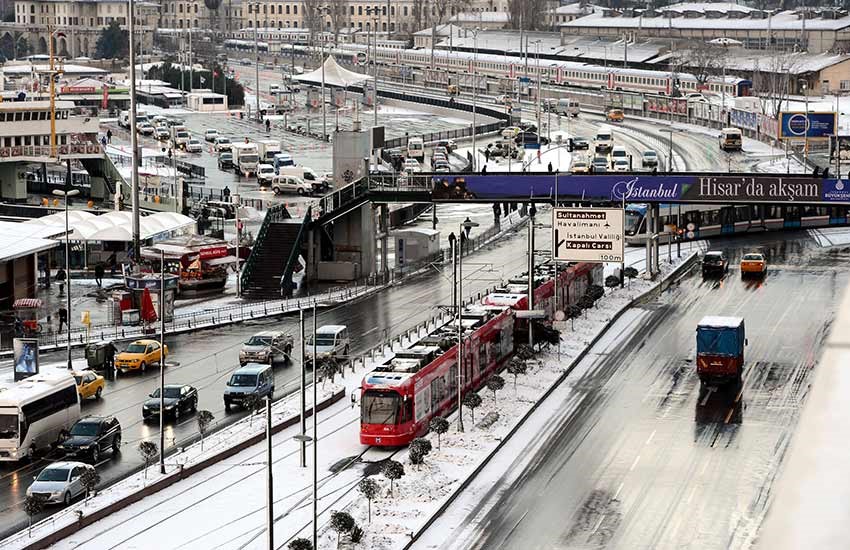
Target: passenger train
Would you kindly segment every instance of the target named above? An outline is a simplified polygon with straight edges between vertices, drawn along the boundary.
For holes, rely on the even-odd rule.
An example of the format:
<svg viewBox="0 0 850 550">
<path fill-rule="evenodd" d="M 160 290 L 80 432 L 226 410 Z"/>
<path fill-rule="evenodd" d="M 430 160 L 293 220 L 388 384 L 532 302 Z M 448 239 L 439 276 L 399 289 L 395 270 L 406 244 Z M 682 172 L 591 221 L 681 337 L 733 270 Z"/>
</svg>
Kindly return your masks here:
<svg viewBox="0 0 850 550">
<path fill-rule="evenodd" d="M 458 373 L 457 320 L 451 320 L 409 348 L 396 353 L 394 358 L 367 374 L 361 385 L 361 416 L 360 443 L 382 447 L 396 447 L 406 445 L 429 430 L 430 420 L 436 416 L 447 416 L 457 405 Z M 480 304 L 470 306 L 461 313 L 461 322 L 464 329 L 462 387 L 463 393 L 477 389 L 492 374 L 500 371 L 513 353 L 518 342 L 522 342 L 528 326 L 515 316 L 515 310 L 527 310 L 527 292 L 528 280 L 526 276 L 510 280 L 505 287 L 485 297 Z M 574 264 L 558 272 L 560 304 L 575 304 L 591 284 L 601 284 L 603 269 L 602 264 Z M 534 309 L 543 309 L 550 315 L 555 307 L 554 265 L 546 263 L 535 270 Z"/>
<path fill-rule="evenodd" d="M 752 81 L 732 76 L 711 79 L 702 89 L 694 75 L 679 73 L 674 79 L 669 71 L 608 67 L 573 61 L 546 59 L 540 59 L 540 78 L 543 84 L 554 86 L 570 86 L 587 88 L 667 95 L 671 94 L 676 84 L 681 94 L 706 91 L 736 97 L 751 95 Z M 455 51 L 423 49 L 404 49 L 390 45 L 379 45 L 376 54 L 378 62 L 383 65 L 412 68 L 422 70 L 436 70 L 443 73 L 473 74 L 473 69 L 478 74 L 500 79 L 514 81 L 521 76 L 536 81 L 538 68 L 536 59 L 529 57 L 528 62 L 513 52 L 500 55 Z M 358 53 L 372 53 L 374 49 L 364 44 L 349 44 L 337 44 L 325 50 L 342 62 L 356 63 Z M 289 55 L 291 48 L 295 48 L 295 55 L 305 55 L 318 52 L 321 48 L 298 45 L 280 44 L 280 55 Z M 226 47 L 242 48 L 253 47 L 253 42 L 246 40 L 226 40 Z M 261 38 L 272 41 L 276 40 L 272 31 L 266 31 Z M 268 43 L 261 43 L 260 51 L 268 51 Z"/>
<path fill-rule="evenodd" d="M 676 225 L 680 229 L 682 240 L 693 240 L 715 236 L 759 232 L 771 230 L 842 226 L 850 224 L 850 207 L 827 207 L 796 205 L 740 205 L 736 206 L 720 205 L 660 204 L 659 209 L 659 223 L 662 228 L 667 224 Z M 648 204 L 631 204 L 626 206 L 624 231 L 626 244 L 638 246 L 646 244 L 647 234 L 646 212 L 647 214 Z"/>
</svg>

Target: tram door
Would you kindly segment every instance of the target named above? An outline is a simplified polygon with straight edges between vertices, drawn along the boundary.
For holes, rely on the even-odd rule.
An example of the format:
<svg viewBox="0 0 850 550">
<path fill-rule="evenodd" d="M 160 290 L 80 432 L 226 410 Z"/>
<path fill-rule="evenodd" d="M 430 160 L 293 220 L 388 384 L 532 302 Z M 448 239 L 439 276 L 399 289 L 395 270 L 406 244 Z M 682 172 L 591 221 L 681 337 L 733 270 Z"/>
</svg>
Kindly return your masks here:
<svg viewBox="0 0 850 550">
<path fill-rule="evenodd" d="M 720 208 L 720 214 L 721 234 L 731 234 L 735 232 L 735 216 L 734 207 L 729 206 Z"/>
<path fill-rule="evenodd" d="M 782 206 L 782 216 L 784 220 L 783 227 L 786 228 L 801 228 L 801 209 L 797 206 Z"/>
</svg>

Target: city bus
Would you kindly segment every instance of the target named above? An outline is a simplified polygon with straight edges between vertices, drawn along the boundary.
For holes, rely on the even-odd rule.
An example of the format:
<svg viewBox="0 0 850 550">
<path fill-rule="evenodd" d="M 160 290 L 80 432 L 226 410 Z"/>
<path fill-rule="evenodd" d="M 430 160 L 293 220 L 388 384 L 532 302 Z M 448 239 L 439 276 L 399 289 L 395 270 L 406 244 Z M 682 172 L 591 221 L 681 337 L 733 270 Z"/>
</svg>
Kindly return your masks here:
<svg viewBox="0 0 850 550">
<path fill-rule="evenodd" d="M 25 458 L 30 459 L 37 454 L 48 450 L 63 438 L 80 416 L 80 407 L 75 378 L 65 369 L 45 369 L 45 371 L 20 381 L 13 381 L 10 374 L 9 379 L 0 381 L 0 461 L 17 461 Z"/>
</svg>

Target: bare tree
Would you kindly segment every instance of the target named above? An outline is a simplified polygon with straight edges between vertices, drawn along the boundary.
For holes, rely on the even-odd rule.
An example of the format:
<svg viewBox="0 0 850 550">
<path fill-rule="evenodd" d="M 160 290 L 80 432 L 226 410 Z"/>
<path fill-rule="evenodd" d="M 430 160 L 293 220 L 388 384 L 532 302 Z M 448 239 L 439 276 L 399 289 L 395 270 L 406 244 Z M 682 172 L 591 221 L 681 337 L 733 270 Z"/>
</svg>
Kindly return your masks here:
<svg viewBox="0 0 850 550">
<path fill-rule="evenodd" d="M 430 19 L 429 15 L 430 11 L 430 4 L 429 0 L 413 0 L 412 11 L 413 24 L 415 30 L 421 30 L 428 26 Z"/>
<path fill-rule="evenodd" d="M 329 0 L 327 5 L 331 24 L 334 35 L 334 42 L 338 44 L 339 30 L 348 27 L 349 7 L 347 0 Z"/>
<path fill-rule="evenodd" d="M 687 71 L 694 76 L 698 84 L 698 89 L 702 89 L 711 78 L 721 72 L 724 62 L 724 58 L 726 53 L 725 49 L 717 45 L 701 42 L 698 42 L 676 57 L 681 57 L 681 65 L 685 67 Z"/>
<path fill-rule="evenodd" d="M 753 91 L 759 96 L 763 113 L 773 116 L 777 116 L 792 91 L 794 82 L 800 63 L 799 59 L 793 54 L 787 52 L 773 51 L 757 60 L 753 72 Z"/>
<path fill-rule="evenodd" d="M 536 30 L 545 30 L 547 18 L 542 15 L 550 8 L 550 4 L 545 0 L 509 0 L 508 4 L 509 20 L 509 27 L 513 29 Z"/>
<path fill-rule="evenodd" d="M 463 11 L 470 6 L 472 0 L 432 0 L 436 12 L 435 16 L 437 25 L 444 23 L 453 15 Z"/>
<path fill-rule="evenodd" d="M 302 26 L 306 26 L 310 32 L 310 43 L 314 41 L 316 33 L 323 31 L 322 24 L 322 18 L 321 13 L 324 3 L 322 0 L 302 0 L 302 15 L 303 21 Z"/>
</svg>

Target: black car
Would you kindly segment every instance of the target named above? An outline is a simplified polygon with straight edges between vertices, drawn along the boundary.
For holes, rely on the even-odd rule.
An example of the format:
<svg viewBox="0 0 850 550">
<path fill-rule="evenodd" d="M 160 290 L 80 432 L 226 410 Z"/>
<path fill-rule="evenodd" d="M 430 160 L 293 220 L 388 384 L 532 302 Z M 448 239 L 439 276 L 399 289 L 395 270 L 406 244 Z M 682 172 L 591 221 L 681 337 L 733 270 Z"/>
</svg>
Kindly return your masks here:
<svg viewBox="0 0 850 550">
<path fill-rule="evenodd" d="M 530 143 L 539 143 L 542 145 L 546 145 L 549 143 L 549 139 L 544 136 L 540 136 L 534 132 L 528 131 L 518 133 L 514 139 L 514 140 L 517 145 L 520 145 Z"/>
<path fill-rule="evenodd" d="M 523 122 L 519 124 L 519 126 L 524 132 L 527 132 L 536 133 L 538 129 L 536 125 L 530 122 Z"/>
<path fill-rule="evenodd" d="M 709 251 L 704 255 L 702 263 L 702 274 L 704 277 L 710 275 L 723 275 L 728 272 L 728 260 L 725 254 L 721 251 Z"/>
<path fill-rule="evenodd" d="M 589 142 L 586 138 L 578 136 L 571 138 L 573 147 L 573 149 L 578 150 L 589 150 Z"/>
<path fill-rule="evenodd" d="M 218 166 L 220 170 L 230 169 L 234 167 L 232 153 L 226 151 L 219 154 L 218 162 Z"/>
<path fill-rule="evenodd" d="M 122 431 L 119 421 L 111 416 L 89 416 L 79 419 L 71 428 L 68 436 L 58 447 L 69 457 L 85 457 L 95 463 L 99 462 L 102 453 L 111 449 L 113 454 L 119 452 L 121 444 Z"/>
<path fill-rule="evenodd" d="M 197 389 L 188 385 L 173 384 L 164 386 L 164 409 L 166 415 L 171 415 L 175 421 L 180 419 L 181 414 L 197 411 L 198 395 Z M 150 398 L 143 405 L 142 411 L 143 419 L 146 420 L 158 416 L 160 408 L 160 391 L 158 387 L 154 392 L 149 395 Z"/>
</svg>

